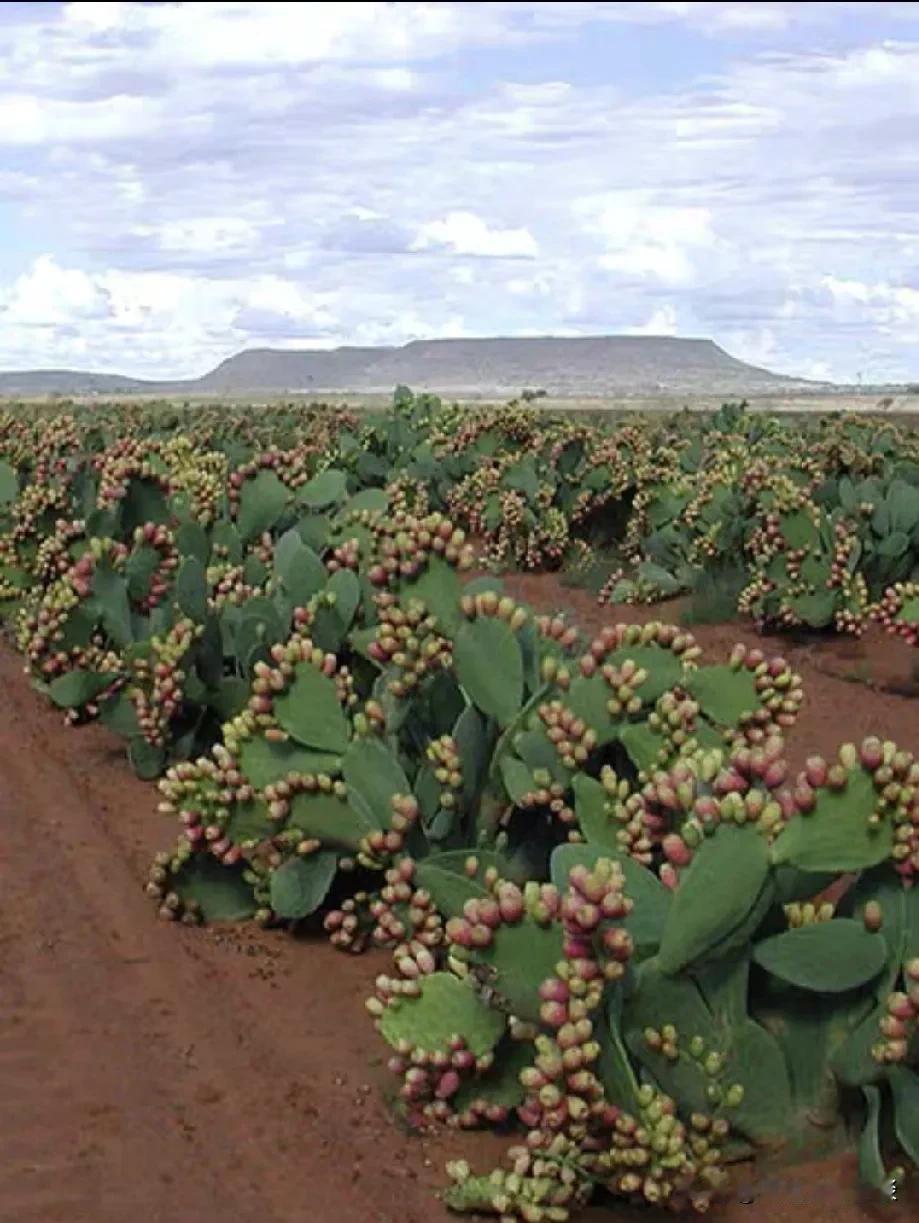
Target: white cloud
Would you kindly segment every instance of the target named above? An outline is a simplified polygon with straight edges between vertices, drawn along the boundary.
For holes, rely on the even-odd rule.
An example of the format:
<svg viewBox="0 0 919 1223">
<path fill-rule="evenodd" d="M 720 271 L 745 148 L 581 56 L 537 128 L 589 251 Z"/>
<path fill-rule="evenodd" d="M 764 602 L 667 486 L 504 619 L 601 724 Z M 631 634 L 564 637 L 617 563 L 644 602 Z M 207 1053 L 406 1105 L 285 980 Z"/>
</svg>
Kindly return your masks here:
<svg viewBox="0 0 919 1223">
<path fill-rule="evenodd" d="M 253 250 L 260 242 L 260 228 L 240 217 L 200 217 L 168 222 L 158 225 L 138 225 L 134 231 L 137 236 L 152 239 L 160 249 L 166 252 L 181 252 L 205 254 L 218 254 L 224 252 L 240 253 Z"/>
<path fill-rule="evenodd" d="M 147 374 L 196 373 L 246 343 L 401 342 L 416 335 L 666 330 L 713 337 L 738 354 L 794 371 L 822 362 L 844 377 L 868 365 L 887 376 L 917 379 L 915 294 L 919 291 L 916 119 L 919 109 L 919 5 L 866 4 L 570 3 L 537 4 L 94 4 L 3 6 L 0 27 L 0 365 L 60 364 L 77 354 L 85 364 Z"/>
<path fill-rule="evenodd" d="M 675 335 L 679 333 L 678 318 L 678 312 L 673 304 L 669 303 L 655 309 L 644 324 L 629 329 L 630 334 L 659 336 L 666 335 Z"/>
<path fill-rule="evenodd" d="M 599 265 L 607 270 L 675 285 L 692 283 L 696 273 L 695 256 L 697 252 L 707 252 L 716 242 L 710 210 L 700 207 L 674 207 L 652 203 L 647 192 L 624 192 L 619 195 L 584 199 L 575 203 L 574 211 L 591 237 L 606 248 L 606 253 L 600 256 Z"/>
<path fill-rule="evenodd" d="M 538 245 L 527 228 L 490 228 L 486 222 L 474 213 L 459 210 L 449 212 L 444 218 L 424 223 L 419 229 L 411 244 L 411 249 L 417 251 L 444 249 L 459 255 L 498 258 L 534 258 L 538 253 Z"/>
</svg>

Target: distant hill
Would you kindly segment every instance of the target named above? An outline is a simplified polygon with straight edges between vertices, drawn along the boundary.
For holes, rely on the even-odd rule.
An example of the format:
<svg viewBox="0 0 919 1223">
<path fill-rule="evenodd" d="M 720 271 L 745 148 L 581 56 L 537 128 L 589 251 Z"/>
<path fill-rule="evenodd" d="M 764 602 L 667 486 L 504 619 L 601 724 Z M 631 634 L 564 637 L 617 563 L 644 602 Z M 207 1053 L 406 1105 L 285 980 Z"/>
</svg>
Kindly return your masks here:
<svg viewBox="0 0 919 1223">
<path fill-rule="evenodd" d="M 400 347 L 343 347 L 331 350 L 250 349 L 232 356 L 199 379 L 180 381 L 147 381 L 113 375 L 64 370 L 46 370 L 0 373 L 0 395 L 135 394 L 242 395 L 249 393 L 389 392 L 400 382 L 416 389 L 455 395 L 517 395 L 525 388 L 540 389 L 555 397 L 658 394 L 713 394 L 738 395 L 815 388 L 818 384 L 782 376 L 735 359 L 711 340 L 642 336 L 457 339 L 415 341 Z"/>
</svg>

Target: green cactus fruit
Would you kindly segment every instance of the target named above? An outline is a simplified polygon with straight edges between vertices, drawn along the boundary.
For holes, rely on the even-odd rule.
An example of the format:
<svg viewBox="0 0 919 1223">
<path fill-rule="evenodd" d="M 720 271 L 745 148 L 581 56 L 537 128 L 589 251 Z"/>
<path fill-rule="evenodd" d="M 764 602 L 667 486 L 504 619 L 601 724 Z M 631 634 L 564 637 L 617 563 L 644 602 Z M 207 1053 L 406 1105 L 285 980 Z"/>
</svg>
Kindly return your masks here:
<svg viewBox="0 0 919 1223">
<path fill-rule="evenodd" d="M 329 468 L 314 476 L 299 489 L 296 501 L 314 511 L 322 511 L 340 503 L 345 499 L 347 492 L 347 477 L 345 472 L 333 468 Z"/>
<path fill-rule="evenodd" d="M 671 975 L 703 958 L 740 928 L 754 911 L 769 881 L 769 855 L 765 839 L 751 827 L 722 824 L 703 841 L 681 879 L 667 916 L 659 953 L 660 968 Z"/>
<path fill-rule="evenodd" d="M 878 797 L 871 774 L 860 767 L 849 772 L 847 785 L 842 790 L 816 789 L 816 805 L 810 813 L 794 815 L 772 846 L 772 860 L 775 865 L 789 863 L 803 870 L 818 872 L 861 870 L 878 864 L 889 856 L 893 845 L 893 827 L 891 819 L 884 819 L 874 828 L 868 822 L 877 807 Z"/>
<path fill-rule="evenodd" d="M 523 698 L 523 661 L 520 646 L 513 632 L 505 621 L 489 616 L 462 623 L 455 640 L 454 655 L 457 676 L 472 703 L 482 712 L 504 727 L 511 723 L 520 711 Z"/>
<path fill-rule="evenodd" d="M 278 917 L 287 920 L 298 920 L 309 916 L 322 904 L 333 882 L 338 866 L 338 855 L 330 851 L 322 851 L 304 857 L 298 856 L 290 858 L 270 874 L 270 901 L 272 909 Z"/>
<path fill-rule="evenodd" d="M 252 888 L 244 881 L 242 868 L 224 866 L 210 855 L 195 854 L 180 869 L 172 879 L 171 886 L 185 905 L 196 904 L 205 922 L 241 921 L 251 917 L 257 908 Z"/>
<path fill-rule="evenodd" d="M 395 794 L 410 795 L 411 788 L 395 753 L 379 739 L 359 739 L 353 741 L 342 761 L 342 774 L 348 789 L 348 801 L 379 828 L 388 828 L 393 812 L 391 802 Z"/>
<path fill-rule="evenodd" d="M 505 1031 L 506 1021 L 500 1011 L 493 1009 L 478 995 L 471 982 L 464 981 L 450 973 L 438 972 L 421 978 L 419 996 L 400 998 L 385 1008 L 379 1022 L 380 1032 L 394 1048 L 405 1042 L 430 1054 L 450 1054 L 452 1037 L 461 1035 L 476 1058 L 491 1053 Z"/>
<path fill-rule="evenodd" d="M 734 727 L 741 723 L 743 717 L 760 709 L 761 704 L 753 674 L 745 667 L 733 668 L 727 665 L 701 667 L 688 675 L 681 684 L 698 703 L 703 716 L 722 727 Z"/>
<path fill-rule="evenodd" d="M 292 741 L 273 742 L 257 735 L 243 741 L 239 754 L 239 763 L 241 771 L 252 785 L 259 789 L 279 781 L 291 773 L 316 774 L 323 773 L 334 775 L 341 771 L 342 755 L 313 751 Z"/>
<path fill-rule="evenodd" d="M 820 993 L 837 993 L 862 986 L 877 976 L 886 965 L 888 949 L 882 937 L 868 932 L 863 923 L 845 918 L 835 918 L 829 921 L 802 926 L 762 940 L 756 944 L 753 955 L 755 961 L 773 975 L 800 988 Z"/>
<path fill-rule="evenodd" d="M 625 896 L 634 902 L 632 910 L 620 923 L 632 936 L 638 959 L 653 954 L 659 946 L 672 903 L 673 895 L 652 872 L 633 859 L 610 848 L 600 846 L 567 844 L 559 846 L 551 854 L 550 867 L 552 881 L 561 889 L 566 887 L 571 868 L 582 864 L 592 871 L 599 859 L 608 858 L 618 863 L 623 871 Z M 594 782 L 598 789 L 602 790 L 598 783 Z M 594 779 L 583 778 L 585 782 Z"/>
<path fill-rule="evenodd" d="M 275 473 L 268 470 L 260 470 L 258 474 L 245 480 L 240 493 L 238 521 L 238 529 L 243 542 L 248 542 L 259 537 L 273 526 L 283 512 L 288 500 L 288 490 Z"/>
<path fill-rule="evenodd" d="M 657 644 L 650 643 L 641 645 L 623 646 L 612 653 L 607 660 L 615 667 L 620 667 L 627 659 L 633 661 L 637 667 L 647 672 L 647 677 L 636 691 L 644 704 L 653 706 L 664 693 L 675 687 L 682 685 L 685 673 L 685 667 L 679 656 L 670 649 Z"/>
<path fill-rule="evenodd" d="M 103 673 L 74 669 L 56 677 L 47 686 L 48 695 L 57 707 L 64 709 L 77 709 L 93 699 L 117 679 L 117 674 Z"/>
<path fill-rule="evenodd" d="M 204 566 L 197 556 L 186 556 L 182 562 L 176 578 L 174 597 L 183 614 L 197 623 L 203 623 L 208 617 L 207 584 Z"/>
<path fill-rule="evenodd" d="M 919 1167 L 919 1075 L 916 1070 L 904 1065 L 892 1065 L 886 1071 L 893 1098 L 895 1132 L 900 1146 L 915 1164 Z"/>
<path fill-rule="evenodd" d="M 302 662 L 295 667 L 293 680 L 288 690 L 275 699 L 274 710 L 279 725 L 303 745 L 319 750 L 338 754 L 346 752 L 349 742 L 348 721 L 340 705 L 338 693 L 334 680 L 320 671 L 309 662 Z"/>
</svg>

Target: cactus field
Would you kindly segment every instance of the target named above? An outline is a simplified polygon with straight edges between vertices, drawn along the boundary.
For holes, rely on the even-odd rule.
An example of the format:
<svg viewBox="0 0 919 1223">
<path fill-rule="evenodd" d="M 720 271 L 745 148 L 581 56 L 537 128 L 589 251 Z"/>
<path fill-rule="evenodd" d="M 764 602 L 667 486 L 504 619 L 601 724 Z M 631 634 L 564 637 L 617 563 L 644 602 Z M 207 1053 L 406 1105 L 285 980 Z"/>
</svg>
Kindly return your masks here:
<svg viewBox="0 0 919 1223">
<path fill-rule="evenodd" d="M 63 1164 L 52 1207 L 18 1175 L 23 1223 L 62 1221 L 94 1176 L 95 1220 L 442 1219 L 448 1212 L 530 1223 L 685 1214 L 806 1219 L 909 1218 L 919 1169 L 919 431 L 889 422 L 838 415 L 802 424 L 727 405 L 712 416 L 551 417 L 525 405 L 453 407 L 399 388 L 389 409 L 373 414 L 316 406 L 15 405 L 0 409 L 0 617 L 4 628 L 0 779 L 6 909 L 0 921 L 0 1048 L 27 1083 L 26 1044 L 54 1069 L 55 1129 L 40 1098 L 31 1124 L 51 1144 L 27 1168 Z M 728 623 L 687 617 L 708 589 L 731 590 Z M 66 1055 L 93 1034 L 93 1071 Z M 165 1151 L 162 1177 L 145 1159 L 156 1141 Z M 118 1158 L 137 1170 L 127 1183 L 111 1179 Z M 854 683 L 847 657 L 870 669 Z"/>
</svg>

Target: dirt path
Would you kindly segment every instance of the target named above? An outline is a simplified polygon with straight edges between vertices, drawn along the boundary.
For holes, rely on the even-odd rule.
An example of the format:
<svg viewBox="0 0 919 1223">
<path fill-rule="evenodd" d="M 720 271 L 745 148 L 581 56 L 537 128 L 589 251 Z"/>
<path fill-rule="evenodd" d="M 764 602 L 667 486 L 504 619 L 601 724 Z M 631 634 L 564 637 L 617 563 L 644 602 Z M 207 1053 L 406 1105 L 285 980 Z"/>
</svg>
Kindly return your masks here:
<svg viewBox="0 0 919 1223">
<path fill-rule="evenodd" d="M 320 942 L 307 947 L 281 933 L 229 929 L 193 930 L 160 924 L 140 888 L 151 857 L 174 833 L 169 821 L 156 814 L 156 789 L 131 776 L 116 741 L 98 725 L 69 731 L 58 714 L 33 692 L 17 658 L 0 644 L 0 1223 L 397 1223 L 444 1223 L 448 1216 L 434 1197 L 446 1158 L 464 1155 L 486 1170 L 504 1144 L 489 1137 L 409 1138 L 396 1126 L 385 1100 L 393 1082 L 382 1064 L 384 1051 L 362 1006 L 380 960 L 347 957 Z M 851 1160 L 842 1165 L 796 1170 L 791 1185 L 770 1200 L 736 1198 L 719 1217 L 727 1223 L 763 1218 L 800 1223 L 850 1223 L 879 1216 L 858 1202 Z M 810 696 L 803 720 L 835 739 L 872 730 L 903 735 L 905 714 L 918 706 L 838 681 L 806 676 Z M 591 1219 L 647 1220 L 655 1216 L 616 1208 L 588 1213 Z M 587 617 L 587 599 L 565 590 L 564 601 Z M 911 1217 L 895 1208 L 885 1219 Z"/>
<path fill-rule="evenodd" d="M 451 1143 L 408 1142 L 390 1118 L 382 1093 L 390 1077 L 379 1063 L 382 1048 L 361 1005 L 377 965 L 368 957 L 352 959 L 322 944 L 305 947 L 279 933 L 192 930 L 159 924 L 140 887 L 151 855 L 173 832 L 155 810 L 155 788 L 132 778 L 106 731 L 94 726 L 71 732 L 32 690 L 6 646 L 0 649 L 0 1218 L 4 1223 L 275 1223 L 359 1219 L 368 1223 L 427 1223 L 447 1217 L 433 1199 Z"/>
</svg>

